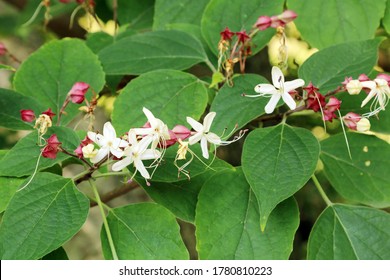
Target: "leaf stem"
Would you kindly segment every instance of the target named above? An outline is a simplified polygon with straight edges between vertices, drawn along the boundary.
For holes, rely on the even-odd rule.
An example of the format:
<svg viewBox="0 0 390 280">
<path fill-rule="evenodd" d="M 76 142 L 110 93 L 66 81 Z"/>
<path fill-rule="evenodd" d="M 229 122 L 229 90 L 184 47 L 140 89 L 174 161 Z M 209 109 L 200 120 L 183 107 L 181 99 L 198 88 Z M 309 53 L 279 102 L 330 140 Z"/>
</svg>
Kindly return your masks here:
<svg viewBox="0 0 390 280">
<path fill-rule="evenodd" d="M 118 260 L 118 256 L 116 252 L 116 251 L 108 223 L 106 217 L 102 202 L 101 201 L 99 194 L 93 180 L 89 180 L 91 186 L 95 195 L 97 204 L 98 204 L 101 214 L 103 221 L 104 226 L 111 251 L 112 255 L 114 260 Z"/>
<path fill-rule="evenodd" d="M 214 73 L 218 72 L 216 68 L 214 66 L 210 61 L 208 58 L 204 61 L 206 64 L 210 69 L 213 73 Z"/>
<path fill-rule="evenodd" d="M 123 171 L 121 172 L 110 172 L 98 174 L 94 175 L 93 178 L 97 178 L 113 176 L 122 176 L 129 175 L 131 174 L 127 171 Z"/>
<path fill-rule="evenodd" d="M 327 205 L 328 206 L 332 206 L 333 204 L 327 196 L 322 187 L 316 176 L 313 174 L 311 177 L 315 185 L 321 196 Z"/>
</svg>

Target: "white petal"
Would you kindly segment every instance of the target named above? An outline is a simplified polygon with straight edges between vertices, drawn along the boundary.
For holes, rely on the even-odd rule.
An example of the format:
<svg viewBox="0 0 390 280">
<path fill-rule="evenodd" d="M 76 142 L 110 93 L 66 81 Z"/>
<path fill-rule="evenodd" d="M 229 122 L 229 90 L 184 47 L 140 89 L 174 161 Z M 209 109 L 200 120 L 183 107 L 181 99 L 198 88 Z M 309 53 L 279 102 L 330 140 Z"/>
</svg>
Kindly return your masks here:
<svg viewBox="0 0 390 280">
<path fill-rule="evenodd" d="M 134 162 L 135 167 L 145 179 L 150 179 L 150 176 L 143 163 L 140 159 L 135 159 Z"/>
<path fill-rule="evenodd" d="M 151 111 L 144 107 L 143 110 L 143 111 L 147 118 L 152 128 L 155 128 L 158 124 L 158 123 L 157 119 L 156 119 Z"/>
<path fill-rule="evenodd" d="M 305 83 L 303 79 L 294 79 L 296 80 L 289 81 L 284 83 L 284 91 L 286 92 L 290 91 L 299 87 L 302 87 Z"/>
<path fill-rule="evenodd" d="M 282 72 L 279 67 L 273 66 L 271 71 L 272 77 L 272 81 L 274 86 L 279 89 L 283 87 L 284 83 L 284 76 Z"/>
<path fill-rule="evenodd" d="M 130 129 L 137 135 L 148 135 L 154 133 L 154 129 L 152 128 L 132 128 L 134 129 Z"/>
<path fill-rule="evenodd" d="M 107 147 L 103 147 L 105 148 L 100 148 L 98 152 L 95 157 L 91 158 L 91 162 L 94 163 L 100 162 L 101 160 L 107 156 L 108 156 L 109 150 L 109 148 Z"/>
<path fill-rule="evenodd" d="M 209 112 L 205 117 L 203 123 L 204 131 L 207 132 L 209 131 L 213 121 L 216 115 L 216 112 Z"/>
<path fill-rule="evenodd" d="M 123 151 L 119 149 L 116 149 L 112 147 L 111 146 L 110 151 L 115 157 L 120 158 L 123 156 Z"/>
<path fill-rule="evenodd" d="M 294 100 L 289 93 L 285 92 L 283 94 L 282 92 L 282 97 L 283 101 L 287 104 L 290 109 L 293 110 L 296 108 L 296 104 Z"/>
<path fill-rule="evenodd" d="M 208 142 L 209 142 L 216 145 L 220 145 L 221 143 L 221 138 L 214 133 L 210 132 L 205 135 L 205 136 Z"/>
<path fill-rule="evenodd" d="M 122 170 L 132 163 L 132 157 L 127 157 L 123 159 L 119 161 L 118 161 L 112 165 L 112 170 L 115 171 L 120 171 Z"/>
<path fill-rule="evenodd" d="M 264 94 L 266 95 L 275 93 L 277 91 L 275 87 L 273 85 L 267 84 L 259 84 L 254 87 L 255 92 Z"/>
<path fill-rule="evenodd" d="M 152 141 L 153 141 L 153 137 L 149 136 L 147 136 L 145 137 L 139 141 L 138 146 L 138 151 L 139 153 L 143 153 L 147 148 Z"/>
<path fill-rule="evenodd" d="M 365 88 L 368 88 L 372 90 L 375 89 L 376 89 L 377 84 L 373 81 L 364 81 L 360 83 L 362 84 L 361 85 Z"/>
<path fill-rule="evenodd" d="M 161 153 L 157 150 L 147 149 L 140 157 L 141 160 L 145 160 L 156 159 L 160 157 L 161 155 Z"/>
<path fill-rule="evenodd" d="M 187 117 L 186 119 L 187 121 L 192 127 L 195 131 L 199 132 L 203 132 L 204 130 L 204 128 L 202 124 L 190 117 Z"/>
<path fill-rule="evenodd" d="M 206 137 L 203 137 L 201 140 L 201 146 L 202 152 L 202 156 L 207 159 L 209 158 L 209 154 L 208 150 L 207 141 Z"/>
<path fill-rule="evenodd" d="M 372 89 L 369 93 L 367 97 L 362 101 L 361 107 L 364 107 L 376 93 L 376 89 Z"/>
<path fill-rule="evenodd" d="M 136 134 L 135 129 L 130 129 L 128 135 L 128 142 L 132 145 L 134 145 L 138 143 Z"/>
<path fill-rule="evenodd" d="M 91 131 L 87 132 L 87 135 L 89 139 L 96 143 L 97 143 L 97 137 L 96 139 L 97 134 L 94 132 L 89 132 Z"/>
<path fill-rule="evenodd" d="M 189 144 L 192 145 L 200 141 L 203 136 L 203 133 L 197 133 L 195 134 L 189 138 Z"/>
<path fill-rule="evenodd" d="M 267 104 L 265 108 L 265 112 L 268 114 L 271 114 L 274 110 L 277 104 L 280 99 L 281 95 L 279 94 L 273 94 L 271 98 Z"/>
<path fill-rule="evenodd" d="M 114 128 L 110 122 L 106 122 L 104 125 L 103 130 L 103 134 L 105 139 L 113 141 L 116 137 L 116 132 Z"/>
</svg>

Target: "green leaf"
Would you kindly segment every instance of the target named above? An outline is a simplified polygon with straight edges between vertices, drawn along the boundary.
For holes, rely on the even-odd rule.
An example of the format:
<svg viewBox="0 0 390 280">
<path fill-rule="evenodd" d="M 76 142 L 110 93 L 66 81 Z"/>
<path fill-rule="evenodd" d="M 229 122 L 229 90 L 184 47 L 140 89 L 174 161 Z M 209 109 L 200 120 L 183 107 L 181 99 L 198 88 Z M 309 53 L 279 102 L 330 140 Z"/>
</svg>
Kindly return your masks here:
<svg viewBox="0 0 390 280">
<path fill-rule="evenodd" d="M 224 30 L 227 27 L 234 32 L 245 30 L 249 32 L 260 16 L 265 15 L 271 16 L 276 15 L 282 12 L 284 3 L 284 0 L 275 0 L 273 1 L 265 0 L 231 1 L 221 0 L 211 0 L 204 11 L 201 23 L 202 34 L 210 48 L 215 54 L 218 54 L 218 43 L 220 39 L 220 32 Z M 253 40 L 254 46 L 255 46 L 252 51 L 255 54 L 266 45 L 275 33 L 275 29 L 269 29 L 257 33 Z"/>
<path fill-rule="evenodd" d="M 37 259 L 41 258 L 50 252 L 58 248 L 76 234 L 86 220 L 89 207 L 89 200 L 81 193 L 76 189 L 72 180 L 56 175 L 48 173 L 38 173 L 30 185 L 14 195 L 3 217 L 2 223 L 0 227 L 0 259 Z"/>
<path fill-rule="evenodd" d="M 272 127 L 254 130 L 248 136 L 244 144 L 242 156 L 242 165 L 244 173 L 251 187 L 257 198 L 261 215 L 260 220 L 261 229 L 265 229 L 268 217 L 277 204 L 289 197 L 302 188 L 314 172 L 319 156 L 319 144 L 315 137 L 306 129 L 291 127 L 287 125 L 282 124 Z"/>
<path fill-rule="evenodd" d="M 390 145 L 374 136 L 354 133 L 348 133 L 347 135 L 349 146 L 351 151 L 352 159 L 349 156 L 343 134 L 335 135 L 321 142 L 321 153 L 320 157 L 324 165 L 326 176 L 332 185 L 344 198 L 376 207 L 390 207 L 390 175 L 388 171 L 388 167 L 390 163 Z"/>
<path fill-rule="evenodd" d="M 107 220 L 119 259 L 136 260 L 141 260 L 188 259 L 189 255 L 179 233 L 179 227 L 173 215 L 163 207 L 157 204 L 146 203 L 136 204 L 110 210 Z M 104 228 L 101 232 L 102 245 L 103 253 L 106 259 L 112 259 L 112 256 Z"/>
<path fill-rule="evenodd" d="M 26 130 L 33 129 L 35 122 L 30 123 L 24 122 L 21 118 L 20 110 L 25 109 L 30 109 L 34 111 L 37 117 L 41 112 L 47 110 L 43 106 L 34 99 L 28 96 L 24 96 L 14 91 L 0 88 L 0 104 L 1 108 L 0 115 L 0 126 L 13 130 Z"/>
<path fill-rule="evenodd" d="M 386 3 L 386 7 L 384 16 L 382 20 L 382 23 L 384 27 L 388 34 L 389 32 L 390 34 L 390 3 L 388 0 Z"/>
<path fill-rule="evenodd" d="M 40 157 L 42 147 L 37 146 L 38 137 L 36 130 L 25 137 L 18 141 L 14 147 L 0 160 L 0 176 L 9 176 L 20 177 L 33 174 L 39 157 Z M 80 140 L 73 130 L 65 127 L 53 127 L 48 130 L 45 138 L 54 133 L 56 134 L 64 149 L 72 153 L 76 149 L 79 144 Z M 40 158 L 38 167 L 38 171 L 52 166 L 70 157 L 60 152 L 57 155 L 56 159 Z"/>
<path fill-rule="evenodd" d="M 234 169 L 231 165 L 222 160 L 216 159 L 212 165 L 213 170 L 207 169 L 203 165 L 204 172 L 198 175 L 194 173 L 191 165 L 187 168 L 192 171 L 190 172 L 191 178 L 188 180 L 183 180 L 171 183 L 157 182 L 152 182 L 150 187 L 145 185 L 142 180 L 139 180 L 145 190 L 152 199 L 157 203 L 165 207 L 173 213 L 177 217 L 182 220 L 193 223 L 195 219 L 195 211 L 199 192 L 205 181 L 215 174 L 217 171 L 229 169 Z M 182 179 L 186 179 L 186 177 L 182 175 Z M 177 180 L 177 171 L 175 180 Z"/>
<path fill-rule="evenodd" d="M 202 62 L 207 61 L 207 57 L 201 43 L 195 38 L 187 33 L 175 30 L 167 30 L 165 31 L 157 31 L 140 34 L 124 38 L 105 48 L 99 52 L 99 57 L 107 74 L 114 75 L 128 74 L 137 75 L 159 69 L 171 69 L 182 70 L 187 69 L 196 64 Z"/>
<path fill-rule="evenodd" d="M 341 44 L 329 47 L 318 52 L 313 55 L 308 59 L 304 63 L 299 69 L 299 77 L 305 80 L 307 85 L 310 81 L 316 86 L 319 87 L 322 93 L 336 89 L 344 81 L 345 77 L 352 77 L 356 78 L 363 73 L 369 73 L 376 64 L 378 56 L 378 47 L 384 38 L 377 38 L 372 40 L 363 41 Z"/>
<path fill-rule="evenodd" d="M 200 192 L 198 205 L 196 211 L 196 225 L 197 247 L 200 259 L 246 259 L 287 259 L 292 251 L 294 236 L 299 224 L 299 215 L 297 205 L 293 198 L 288 199 L 276 207 L 275 211 L 270 215 L 266 230 L 261 232 L 259 224 L 260 214 L 256 198 L 245 179 L 240 168 L 235 171 L 223 171 L 218 173 L 205 183 Z"/>
<path fill-rule="evenodd" d="M 148 121 L 142 110 L 143 106 L 148 109 L 158 118 L 168 125 L 172 129 L 174 125 L 181 124 L 185 125 L 187 115 L 198 120 L 206 108 L 207 102 L 207 89 L 204 84 L 197 78 L 190 74 L 174 70 L 159 70 L 144 74 L 131 81 L 122 91 L 120 95 L 115 101 L 114 108 L 112 115 L 112 121 L 114 126 L 119 133 L 127 132 L 130 128 L 141 127 Z M 129 110 L 129 104 L 131 104 L 131 110 Z"/>
<path fill-rule="evenodd" d="M 66 252 L 63 248 L 64 247 L 59 247 L 59 248 L 51 252 L 43 257 L 42 260 L 67 260 L 69 259 Z"/>
<path fill-rule="evenodd" d="M 188 0 L 179 0 L 175 1 L 165 0 L 156 0 L 155 7 L 155 11 L 153 23 L 153 30 L 166 29 L 167 24 L 178 23 L 189 23 L 193 24 L 200 25 L 200 21 L 204 10 L 206 6 L 210 0 L 200 0 L 196 1 Z"/>
<path fill-rule="evenodd" d="M 152 25 L 153 21 L 154 9 L 154 0 L 144 0 L 140 1 L 136 0 L 118 0 L 118 7 L 117 11 L 118 15 L 118 20 L 121 25 L 128 24 L 130 28 L 134 30 L 141 29 L 149 29 Z"/>
<path fill-rule="evenodd" d="M 345 205 L 334 205 L 329 207 L 324 211 L 316 222 L 309 237 L 307 259 L 330 260 L 350 260 L 355 259 L 378 260 L 386 260 L 390 259 L 390 214 L 379 210 L 364 207 Z"/>
<path fill-rule="evenodd" d="M 211 128 L 211 130 L 219 136 L 225 130 L 229 132 L 234 129 L 238 129 L 242 127 L 252 120 L 265 113 L 264 109 L 269 100 L 266 98 L 251 98 L 242 96 L 243 93 L 250 95 L 257 94 L 253 91 L 255 86 L 260 83 L 269 83 L 266 79 L 261 76 L 253 74 L 248 74 L 246 75 L 242 75 L 236 76 L 233 80 L 234 86 L 232 87 L 226 84 L 223 86 L 214 99 L 212 104 L 210 110 L 217 113 Z"/>
<path fill-rule="evenodd" d="M 46 44 L 26 59 L 15 74 L 14 83 L 15 90 L 24 95 L 32 97 L 39 101 L 46 108 L 50 108 L 58 115 L 53 118 L 53 122 L 56 123 L 59 112 L 64 102 L 69 91 L 76 82 L 83 82 L 88 83 L 95 92 L 99 92 L 103 87 L 105 83 L 104 73 L 97 57 L 86 45 L 82 40 L 65 38 L 67 39 L 53 41 Z M 62 116 L 61 120 L 63 125 L 69 123 L 79 112 L 79 105 L 70 103 L 66 108 L 66 114 Z M 86 95 L 87 100 L 91 98 L 91 89 Z"/>
<path fill-rule="evenodd" d="M 380 24 L 380 19 L 383 17 L 386 3 L 386 0 L 377 0 L 373 6 L 371 0 L 329 0 L 325 1 L 319 0 L 306 1 L 294 0 L 287 0 L 288 8 L 293 10 L 299 15 L 294 21 L 303 38 L 307 41 L 314 47 L 321 49 L 336 44 L 360 40 L 374 39 L 376 30 Z"/>
<path fill-rule="evenodd" d="M 0 213 L 4 211 L 7 207 L 9 202 L 16 192 L 16 191 L 21 184 L 24 180 L 24 179 L 15 178 L 9 177 L 0 177 Z"/>
</svg>

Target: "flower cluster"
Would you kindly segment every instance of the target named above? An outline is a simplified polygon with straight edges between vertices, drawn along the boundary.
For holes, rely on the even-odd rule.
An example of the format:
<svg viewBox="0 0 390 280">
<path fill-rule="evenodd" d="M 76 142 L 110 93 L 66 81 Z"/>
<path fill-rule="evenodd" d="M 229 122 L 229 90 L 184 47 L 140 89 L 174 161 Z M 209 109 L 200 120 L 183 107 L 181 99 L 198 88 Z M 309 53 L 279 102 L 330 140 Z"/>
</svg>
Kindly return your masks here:
<svg viewBox="0 0 390 280">
<path fill-rule="evenodd" d="M 370 106 L 370 112 L 363 114 L 363 117 L 368 118 L 372 116 L 377 115 L 380 111 L 384 111 L 389 101 L 390 95 L 390 89 L 389 85 L 390 81 L 390 76 L 382 73 L 377 76 L 374 80 L 370 80 L 367 76 L 362 73 L 356 81 L 351 78 L 346 78 L 345 87 L 349 94 L 354 95 L 360 94 L 362 89 L 368 93 L 367 97 L 361 102 L 361 107 L 363 107 L 369 103 L 372 98 L 373 101 Z"/>
<path fill-rule="evenodd" d="M 210 128 L 217 113 L 211 112 L 206 115 L 202 124 L 190 117 L 187 117 L 187 121 L 195 131 L 191 131 L 183 125 L 177 125 L 170 131 L 166 124 L 161 120 L 155 117 L 151 111 L 146 108 L 142 109 L 147 118 L 147 122 L 142 128 L 131 128 L 128 133 L 121 137 L 117 137 L 115 129 L 109 121 L 105 123 L 103 129 L 103 134 L 90 131 L 75 152 L 79 158 L 88 158 L 94 164 L 99 166 L 103 162 L 111 158 L 115 161 L 112 167 L 112 171 L 120 171 L 133 164 L 135 171 L 133 177 L 138 171 L 145 180 L 150 179 L 163 158 L 166 148 L 176 143 L 179 143 L 179 148 L 177 154 L 176 160 L 185 159 L 188 151 L 192 152 L 188 146 L 200 143 L 203 157 L 209 159 L 209 152 L 208 143 L 217 146 L 226 145 L 242 137 L 242 131 L 239 136 L 230 141 L 223 140 L 213 132 L 210 132 Z M 152 163 L 146 166 L 144 160 L 152 160 Z M 152 174 L 147 170 L 153 169 Z M 183 173 L 183 168 L 178 171 Z"/>
<path fill-rule="evenodd" d="M 326 103 L 326 97 L 319 92 L 319 88 L 315 87 L 311 82 L 303 89 L 307 95 L 299 96 L 296 89 L 303 86 L 305 82 L 301 79 L 296 79 L 292 81 L 285 82 L 284 76 L 282 70 L 275 66 L 272 69 L 272 84 L 259 84 L 255 86 L 254 91 L 260 94 L 254 95 L 241 94 L 246 97 L 270 97 L 270 100 L 265 107 L 265 112 L 269 114 L 273 113 L 280 99 L 284 101 L 290 109 L 290 113 L 296 110 L 308 109 L 317 112 L 321 112 L 323 120 L 331 122 L 339 117 L 334 113 L 339 112 L 341 104 L 341 100 L 331 95 Z M 334 94 L 345 89 L 351 94 L 358 94 L 362 88 L 366 87 L 370 90 L 367 98 L 362 102 L 362 107 L 373 97 L 378 98 L 375 104 L 379 105 L 379 110 L 377 107 L 373 112 L 361 116 L 355 113 L 351 112 L 342 117 L 340 113 L 339 114 L 344 124 L 352 130 L 356 130 L 360 132 L 364 132 L 370 130 L 370 123 L 367 117 L 381 110 L 388 103 L 388 99 L 390 95 L 389 87 L 384 77 L 387 77 L 390 83 L 390 76 L 383 76 L 377 77 L 374 81 L 370 81 L 367 76 L 361 75 L 358 81 L 348 77 L 343 83 L 344 87 L 337 88 L 332 94 Z M 296 100 L 303 99 L 304 104 L 297 109 Z M 372 86 L 375 81 L 376 87 Z"/>
</svg>

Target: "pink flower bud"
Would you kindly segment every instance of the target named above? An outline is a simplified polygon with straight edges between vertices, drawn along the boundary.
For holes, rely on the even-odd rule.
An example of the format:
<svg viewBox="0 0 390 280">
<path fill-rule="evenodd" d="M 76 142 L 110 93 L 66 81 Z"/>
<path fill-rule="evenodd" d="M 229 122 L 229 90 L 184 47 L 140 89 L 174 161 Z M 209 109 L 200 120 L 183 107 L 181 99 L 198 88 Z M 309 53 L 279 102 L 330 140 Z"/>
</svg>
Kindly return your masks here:
<svg viewBox="0 0 390 280">
<path fill-rule="evenodd" d="M 46 158 L 48 158 L 55 159 L 57 154 L 60 150 L 59 148 L 61 144 L 58 139 L 55 133 L 47 139 L 47 143 L 45 147 L 41 150 L 42 152 L 42 156 Z"/>
<path fill-rule="evenodd" d="M 297 15 L 294 11 L 290 10 L 287 10 L 282 13 L 282 14 L 278 16 L 280 20 L 284 22 L 284 24 L 286 24 L 294 20 L 297 16 Z"/>
<path fill-rule="evenodd" d="M 170 139 L 166 140 L 163 142 L 160 141 L 158 144 L 158 147 L 161 148 L 167 148 L 173 145 L 177 142 L 177 140 L 176 136 L 174 132 L 170 130 L 168 130 L 170 137 Z"/>
<path fill-rule="evenodd" d="M 36 118 L 35 115 L 34 111 L 29 109 L 27 110 L 20 110 L 21 118 L 22 120 L 27 122 L 31 122 Z"/>
<path fill-rule="evenodd" d="M 325 109 L 331 112 L 333 112 L 339 109 L 340 109 L 341 101 L 336 98 L 337 97 L 330 97 L 329 101 L 328 102 L 325 106 Z"/>
<path fill-rule="evenodd" d="M 361 82 L 366 81 L 370 81 L 369 77 L 365 74 L 361 74 L 360 76 L 359 74 L 358 80 Z"/>
<path fill-rule="evenodd" d="M 176 138 L 183 140 L 187 139 L 190 135 L 191 137 L 191 131 L 186 127 L 182 125 L 176 125 L 172 130 L 173 133 L 175 134 Z"/>
<path fill-rule="evenodd" d="M 51 108 L 49 108 L 45 111 L 41 113 L 44 114 L 50 117 L 51 120 L 56 114 L 52 112 Z"/>
<path fill-rule="evenodd" d="M 259 30 L 264 30 L 270 27 L 272 22 L 271 18 L 267 16 L 260 16 L 257 21 L 255 25 L 256 25 L 257 28 L 259 28 Z"/>
<path fill-rule="evenodd" d="M 85 98 L 85 95 L 89 88 L 89 84 L 82 82 L 76 82 L 71 89 L 68 94 L 70 98 L 72 103 L 74 103 L 79 104 L 83 102 Z"/>
<path fill-rule="evenodd" d="M 283 27 L 286 24 L 281 20 L 280 20 L 278 16 L 272 16 L 271 19 L 271 25 L 269 25 L 273 28 Z"/>
<path fill-rule="evenodd" d="M 307 87 L 303 87 L 304 90 L 307 91 L 307 92 L 309 95 L 314 93 L 315 92 L 319 90 L 319 88 L 315 87 L 312 83 L 311 81 Z"/>
<path fill-rule="evenodd" d="M 353 112 L 349 112 L 349 113 L 345 115 L 342 119 L 345 125 L 349 128 L 353 130 L 357 130 L 357 123 L 363 118 L 360 115 Z"/>
<path fill-rule="evenodd" d="M 88 144 L 92 144 L 93 142 L 92 140 L 87 137 L 89 136 L 86 136 L 81 142 L 79 146 L 74 150 L 74 152 L 78 157 L 79 158 L 83 158 L 83 153 L 82 148 L 88 145 Z"/>
<path fill-rule="evenodd" d="M 4 44 L 0 42 L 0 56 L 2 56 L 6 54 L 7 52 L 7 50 Z"/>
<path fill-rule="evenodd" d="M 230 41 L 232 37 L 234 34 L 234 32 L 233 32 L 227 27 L 221 32 L 220 33 L 222 40 L 225 40 Z"/>
</svg>

